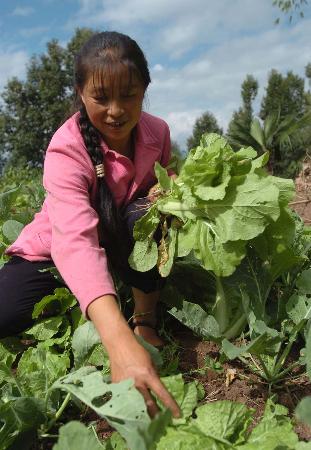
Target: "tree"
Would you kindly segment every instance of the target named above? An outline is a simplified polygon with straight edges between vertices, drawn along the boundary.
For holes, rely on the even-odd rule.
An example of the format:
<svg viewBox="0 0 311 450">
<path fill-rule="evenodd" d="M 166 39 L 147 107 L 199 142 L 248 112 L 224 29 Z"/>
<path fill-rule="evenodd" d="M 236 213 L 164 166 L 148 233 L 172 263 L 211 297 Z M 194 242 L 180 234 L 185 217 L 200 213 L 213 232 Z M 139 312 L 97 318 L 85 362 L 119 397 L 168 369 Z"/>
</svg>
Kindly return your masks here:
<svg viewBox="0 0 311 450">
<path fill-rule="evenodd" d="M 195 122 L 192 135 L 188 138 L 187 143 L 188 150 L 189 150 L 199 145 L 202 134 L 208 132 L 222 134 L 223 130 L 219 127 L 216 119 L 214 115 L 209 112 L 204 112 Z"/>
<path fill-rule="evenodd" d="M 84 41 L 90 37 L 93 31 L 89 29 L 77 29 L 74 36 L 64 49 L 55 39 L 47 43 L 47 53 L 32 57 L 27 68 L 26 81 L 21 81 L 16 78 L 9 80 L 2 94 L 3 104 L 0 108 L 0 143 L 2 147 L 0 151 L 0 159 L 8 164 L 15 165 L 22 160 L 28 162 L 30 166 L 42 166 L 46 148 L 54 132 L 64 120 L 68 114 L 73 97 L 72 85 L 73 61 L 74 55 Z"/>
<path fill-rule="evenodd" d="M 177 141 L 173 140 L 171 140 L 171 152 L 176 158 L 180 159 L 184 159 L 184 155 L 185 156 L 180 146 Z"/>
<path fill-rule="evenodd" d="M 247 75 L 241 87 L 242 107 L 239 108 L 239 110 L 234 112 L 231 120 L 228 127 L 228 135 L 231 140 L 231 142 L 234 146 L 234 136 L 238 136 L 239 132 L 241 131 L 248 134 L 253 117 L 253 102 L 257 96 L 258 90 L 258 81 L 251 75 Z"/>
<path fill-rule="evenodd" d="M 305 80 L 289 71 L 286 76 L 285 76 L 273 69 L 269 74 L 268 83 L 266 89 L 266 94 L 263 98 L 261 104 L 260 117 L 264 120 L 270 113 L 279 111 L 281 118 L 283 118 L 288 115 L 295 115 L 298 117 L 302 117 L 306 111 L 306 97 L 304 89 Z"/>
<path fill-rule="evenodd" d="M 291 22 L 293 18 L 294 13 L 298 14 L 299 17 L 302 18 L 304 17 L 303 7 L 307 5 L 308 4 L 308 0 L 273 0 L 272 4 L 278 7 L 282 12 L 286 14 L 290 14 L 289 17 L 289 21 Z M 275 22 L 277 25 L 280 21 L 280 18 L 277 18 Z"/>
<path fill-rule="evenodd" d="M 235 143 L 238 147 L 251 146 L 261 154 L 268 151 L 270 154 L 269 168 L 274 174 L 287 177 L 294 177 L 297 173 L 300 167 L 300 161 L 304 156 L 306 143 L 304 138 L 306 129 L 309 125 L 311 120 L 311 112 L 306 113 L 303 117 L 298 118 L 292 114 L 282 118 L 279 112 L 271 112 L 262 123 L 257 117 L 253 119 L 249 130 L 240 130 L 239 134 L 235 136 Z"/>
</svg>

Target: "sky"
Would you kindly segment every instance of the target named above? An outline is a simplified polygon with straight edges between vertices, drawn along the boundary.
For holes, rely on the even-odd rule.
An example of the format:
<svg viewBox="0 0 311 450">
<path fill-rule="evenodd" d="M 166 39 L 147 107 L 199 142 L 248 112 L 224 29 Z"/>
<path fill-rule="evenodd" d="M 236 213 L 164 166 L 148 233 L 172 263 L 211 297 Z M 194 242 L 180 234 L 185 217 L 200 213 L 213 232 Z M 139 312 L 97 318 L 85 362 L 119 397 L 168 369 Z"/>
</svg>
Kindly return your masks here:
<svg viewBox="0 0 311 450">
<path fill-rule="evenodd" d="M 54 0 L 0 0 L 0 93 L 11 77 L 15 76 L 24 80 L 29 59 L 32 55 L 45 53 L 47 41 L 56 38 L 63 47 L 72 37 L 77 27 L 89 27 L 98 30 L 115 30 L 129 35 L 136 40 L 146 55 L 150 68 L 152 80 L 144 107 L 146 111 L 161 117 L 170 125 L 172 139 L 178 142 L 182 149 L 186 147 L 186 140 L 191 134 L 195 120 L 205 111 L 213 112 L 221 128 L 226 130 L 233 112 L 241 106 L 240 87 L 247 74 L 253 75 L 259 82 L 259 91 L 255 104 L 255 112 L 259 113 L 261 99 L 264 94 L 269 73 L 273 68 L 284 74 L 289 70 L 304 77 L 304 68 L 311 60 L 311 1 L 304 9 L 304 19 L 294 15 L 292 22 L 272 5 L 272 0 Z M 274 23 L 279 16 L 280 25 Z"/>
</svg>

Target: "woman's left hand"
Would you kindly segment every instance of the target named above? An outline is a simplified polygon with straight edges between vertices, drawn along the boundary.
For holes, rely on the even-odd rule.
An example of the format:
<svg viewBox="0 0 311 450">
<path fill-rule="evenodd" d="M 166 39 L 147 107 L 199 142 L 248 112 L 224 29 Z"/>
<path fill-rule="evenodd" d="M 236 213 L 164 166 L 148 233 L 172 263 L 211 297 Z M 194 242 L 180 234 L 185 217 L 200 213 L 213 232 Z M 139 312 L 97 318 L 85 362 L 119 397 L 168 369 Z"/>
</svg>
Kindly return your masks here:
<svg viewBox="0 0 311 450">
<path fill-rule="evenodd" d="M 162 190 L 159 183 L 158 183 L 149 189 L 147 197 L 150 202 L 153 203 L 158 200 L 162 192 Z"/>
</svg>

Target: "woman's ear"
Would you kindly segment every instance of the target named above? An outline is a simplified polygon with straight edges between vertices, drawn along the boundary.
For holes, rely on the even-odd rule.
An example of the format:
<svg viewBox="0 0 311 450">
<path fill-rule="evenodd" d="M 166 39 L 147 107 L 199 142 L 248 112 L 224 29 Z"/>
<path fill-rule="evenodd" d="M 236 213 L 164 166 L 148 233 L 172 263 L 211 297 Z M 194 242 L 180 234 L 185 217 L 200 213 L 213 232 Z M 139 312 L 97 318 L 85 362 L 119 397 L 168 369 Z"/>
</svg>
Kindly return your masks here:
<svg viewBox="0 0 311 450">
<path fill-rule="evenodd" d="M 79 99 L 80 97 L 81 103 L 83 103 L 84 106 L 85 104 L 84 97 L 80 89 L 77 88 L 76 90 L 76 94 Z"/>
</svg>

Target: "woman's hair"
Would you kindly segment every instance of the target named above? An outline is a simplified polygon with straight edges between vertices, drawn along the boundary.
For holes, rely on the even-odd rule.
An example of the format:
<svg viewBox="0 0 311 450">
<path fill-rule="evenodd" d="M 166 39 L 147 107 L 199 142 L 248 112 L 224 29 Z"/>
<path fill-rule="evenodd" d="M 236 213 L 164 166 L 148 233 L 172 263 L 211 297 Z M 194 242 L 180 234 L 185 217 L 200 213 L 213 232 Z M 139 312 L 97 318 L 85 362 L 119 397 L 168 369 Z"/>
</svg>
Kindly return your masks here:
<svg viewBox="0 0 311 450">
<path fill-rule="evenodd" d="M 93 35 L 82 47 L 75 59 L 74 76 L 74 81 L 76 96 L 76 105 L 80 110 L 80 117 L 79 122 L 82 135 L 88 152 L 94 166 L 103 163 L 104 155 L 100 145 L 101 136 L 99 131 L 93 126 L 88 116 L 79 94 L 83 89 L 87 81 L 92 77 L 95 90 L 103 90 L 105 80 L 120 83 L 120 78 L 125 74 L 128 78 L 130 87 L 133 77 L 139 78 L 146 90 L 151 80 L 147 61 L 142 51 L 136 42 L 126 35 L 116 32 L 102 32 Z M 129 247 L 127 232 L 125 228 L 119 211 L 115 204 L 113 196 L 104 177 L 98 179 L 97 210 L 99 217 L 99 242 L 106 250 L 109 262 L 116 268 L 122 268 L 127 262 Z"/>
</svg>

